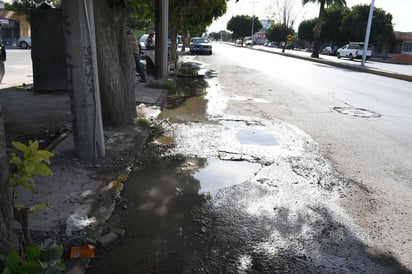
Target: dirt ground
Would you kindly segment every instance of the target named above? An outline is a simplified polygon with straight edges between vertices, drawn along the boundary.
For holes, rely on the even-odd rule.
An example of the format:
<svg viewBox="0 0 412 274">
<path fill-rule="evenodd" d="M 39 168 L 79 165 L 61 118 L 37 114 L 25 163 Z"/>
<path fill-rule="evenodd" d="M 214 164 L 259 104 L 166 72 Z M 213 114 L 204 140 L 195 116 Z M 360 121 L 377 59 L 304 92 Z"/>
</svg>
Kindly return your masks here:
<svg viewBox="0 0 412 274">
<path fill-rule="evenodd" d="M 63 128 L 70 127 L 71 120 L 70 101 L 68 94 L 64 92 L 55 92 L 39 93 L 28 90 L 22 90 L 14 88 L 0 89 L 0 101 L 5 121 L 5 125 L 6 137 L 8 144 L 12 141 L 16 141 L 39 140 L 39 142 L 45 142 L 54 134 Z"/>
<path fill-rule="evenodd" d="M 25 143 L 29 140 L 39 140 L 41 148 L 54 152 L 50 167 L 55 176 L 40 177 L 36 179 L 37 195 L 19 193 L 19 198 L 24 204 L 48 201 L 54 208 L 42 210 L 29 220 L 32 237 L 37 241 L 43 241 L 51 238 L 59 244 L 63 244 L 67 239 L 65 234 L 66 222 L 71 215 L 81 212 L 86 208 L 87 216 L 96 216 L 99 224 L 111 216 L 110 207 L 115 198 L 103 200 L 101 191 L 110 181 L 116 179 L 119 172 L 134 164 L 139 159 L 145 156 L 142 149 L 151 131 L 147 126 L 132 125 L 119 129 L 105 129 L 104 134 L 106 146 L 106 156 L 93 162 L 89 162 L 76 157 L 72 135 L 65 138 L 60 138 L 72 132 L 70 102 L 69 95 L 65 92 L 47 92 L 42 93 L 12 88 L 0 89 L 0 104 L 2 108 L 6 134 L 8 152 L 12 151 L 11 141 L 19 141 Z M 99 237 L 98 226 L 92 233 L 95 238 Z M 81 193 L 91 192 L 95 193 L 81 198 Z M 98 214 L 103 208 L 108 209 L 102 214 Z"/>
</svg>

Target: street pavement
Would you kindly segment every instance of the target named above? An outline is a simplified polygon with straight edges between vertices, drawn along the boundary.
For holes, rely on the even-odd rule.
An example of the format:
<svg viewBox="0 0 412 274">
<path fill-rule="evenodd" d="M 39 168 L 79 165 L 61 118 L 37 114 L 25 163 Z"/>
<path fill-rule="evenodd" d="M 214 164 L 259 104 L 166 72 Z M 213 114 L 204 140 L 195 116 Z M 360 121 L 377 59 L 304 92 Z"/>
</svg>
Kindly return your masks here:
<svg viewBox="0 0 412 274">
<path fill-rule="evenodd" d="M 404 80 L 412 82 L 412 65 L 404 64 L 398 64 L 385 62 L 383 59 L 379 59 L 373 58 L 369 61 L 366 62 L 364 68 L 361 64 L 361 60 L 354 60 L 352 61 L 346 58 L 339 59 L 335 56 L 324 55 L 320 54 L 319 59 L 310 57 L 311 52 L 304 51 L 298 50 L 294 50 L 286 49 L 284 54 L 280 48 L 275 48 L 267 47 L 260 45 L 256 45 L 250 48 L 254 50 L 258 50 L 276 54 L 279 54 L 290 57 L 298 58 L 310 61 L 315 62 L 346 68 L 358 71 L 362 71 L 368 73 Z"/>
<path fill-rule="evenodd" d="M 30 226 L 33 230 L 49 234 L 51 238 L 57 233 L 62 233 L 61 228 L 66 227 L 65 232 L 69 238 L 74 230 L 88 224 L 105 222 L 110 216 L 114 208 L 115 198 L 118 194 L 108 190 L 107 186 L 114 178 L 107 176 L 96 176 L 96 172 L 75 162 L 69 163 L 56 161 L 56 163 L 52 161 L 51 169 L 54 173 L 54 177 L 41 177 L 36 180 L 36 187 L 38 194 L 33 195 L 26 193 L 20 197 L 20 201 L 32 204 L 46 201 L 50 203 L 51 207 L 30 218 Z M 347 68 L 404 80 L 412 81 L 412 65 L 391 64 L 373 61 L 368 61 L 365 67 L 361 67 L 360 61 L 339 60 L 335 57 L 321 55 L 320 59 L 310 58 L 310 52 L 306 52 L 294 50 L 287 50 L 283 54 L 281 49 L 270 48 L 261 46 L 253 46 L 252 50 L 259 50 L 296 58 L 338 66 L 342 66 Z M 156 111 L 147 110 L 144 105 L 160 105 L 163 101 L 165 94 L 164 90 L 152 88 L 145 84 L 139 83 L 136 92 L 136 106 L 152 119 Z M 55 158 L 59 159 L 59 155 L 62 155 L 74 149 L 73 137 L 69 135 L 51 149 L 55 154 Z M 5 78 L 6 83 L 27 83 L 28 74 L 24 73 L 21 80 L 16 79 L 16 75 L 8 73 Z M 101 202 L 101 197 L 107 197 L 109 201 Z M 148 133 L 142 140 L 142 144 L 146 140 Z M 121 173 L 126 171 L 118 171 Z"/>
</svg>

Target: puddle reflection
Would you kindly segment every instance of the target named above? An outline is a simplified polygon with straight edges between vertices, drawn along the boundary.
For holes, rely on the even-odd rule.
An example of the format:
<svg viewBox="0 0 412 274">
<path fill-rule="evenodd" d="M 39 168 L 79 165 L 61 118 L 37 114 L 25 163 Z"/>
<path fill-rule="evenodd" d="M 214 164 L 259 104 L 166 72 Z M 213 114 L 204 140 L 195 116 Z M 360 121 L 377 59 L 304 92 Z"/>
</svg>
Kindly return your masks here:
<svg viewBox="0 0 412 274">
<path fill-rule="evenodd" d="M 200 193 L 212 192 L 212 193 L 219 189 L 235 185 L 240 184 L 252 178 L 257 171 L 261 168 L 261 165 L 257 163 L 251 163 L 244 161 L 225 161 L 217 159 L 208 159 L 206 166 L 195 173 L 194 176 L 200 183 Z"/>
<path fill-rule="evenodd" d="M 239 130 L 237 134 L 237 138 L 241 144 L 252 144 L 265 146 L 269 146 L 278 145 L 278 143 L 274 135 L 273 134 L 258 128 L 245 128 L 240 130 Z"/>
</svg>

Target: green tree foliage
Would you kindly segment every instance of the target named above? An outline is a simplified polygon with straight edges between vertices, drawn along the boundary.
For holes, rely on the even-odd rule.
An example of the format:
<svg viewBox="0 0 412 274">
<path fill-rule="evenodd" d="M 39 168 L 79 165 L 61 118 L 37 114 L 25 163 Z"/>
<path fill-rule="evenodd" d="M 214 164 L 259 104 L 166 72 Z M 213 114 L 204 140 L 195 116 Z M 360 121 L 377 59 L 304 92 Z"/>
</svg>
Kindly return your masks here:
<svg viewBox="0 0 412 274">
<path fill-rule="evenodd" d="M 344 0 L 302 0 L 302 4 L 304 5 L 308 3 L 317 3 L 320 5 L 319 12 L 318 20 L 315 28 L 314 35 L 314 44 L 313 51 L 311 56 L 315 58 L 319 58 L 319 54 L 321 43 L 321 38 L 322 26 L 324 22 L 324 18 L 325 10 L 326 6 L 336 5 L 341 6 L 346 6 L 346 1 Z"/>
<path fill-rule="evenodd" d="M 347 14 L 342 20 L 341 25 L 342 33 L 346 39 L 346 42 L 351 41 L 363 41 L 365 38 L 370 6 L 368 5 L 357 5 L 352 8 L 351 12 Z M 394 32 L 392 21 L 392 15 L 386 12 L 380 8 L 375 8 L 374 11 L 370 36 L 370 41 L 374 46 L 379 48 L 386 45 L 392 41 L 395 37 Z"/>
<path fill-rule="evenodd" d="M 338 45 L 341 46 L 351 41 L 364 41 L 369 13 L 369 5 L 359 5 L 352 7 L 352 9 L 333 5 L 325 10 L 324 20 L 321 37 L 321 41 L 326 42 L 333 42 Z M 388 44 L 394 39 L 394 34 L 392 22 L 392 15 L 379 8 L 375 8 L 370 37 L 370 41 L 374 46 L 379 48 Z M 314 30 L 317 22 L 317 18 L 314 19 L 306 20 L 300 24 L 298 33 L 300 39 L 308 41 L 314 41 Z"/>
<path fill-rule="evenodd" d="M 129 15 L 126 22 L 128 28 L 134 30 L 138 30 L 147 32 L 150 29 L 154 29 L 154 1 L 134 0 L 129 3 Z"/>
<path fill-rule="evenodd" d="M 209 37 L 211 37 L 216 40 L 230 41 L 231 39 L 231 33 L 221 30 L 223 31 L 209 33 Z"/>
<path fill-rule="evenodd" d="M 247 36 L 250 36 L 252 31 L 252 17 L 245 15 L 239 15 L 233 17 L 228 21 L 227 25 L 227 29 L 231 31 L 232 31 L 232 37 L 235 38 L 240 38 L 242 39 Z M 254 27 L 253 33 L 257 32 L 258 31 L 263 27 L 261 23 L 258 18 L 259 17 L 254 17 L 253 29 Z"/>
<path fill-rule="evenodd" d="M 317 23 L 317 18 L 312 18 L 314 19 L 305 20 L 301 22 L 298 28 L 298 38 L 302 40 L 309 41 L 313 41 L 314 39 L 314 29 Z"/>
<path fill-rule="evenodd" d="M 209 26 L 213 21 L 221 16 L 226 12 L 227 8 L 227 4 L 226 0 L 220 0 L 198 1 L 193 0 L 189 1 L 175 0 L 170 0 L 169 5 L 169 21 L 171 25 L 172 23 L 171 29 L 175 28 L 180 32 L 190 32 L 192 36 L 199 36 L 206 31 L 207 26 Z M 173 26 L 174 23 L 177 26 Z"/>
<path fill-rule="evenodd" d="M 31 9 L 35 8 L 37 4 L 38 4 L 45 1 L 43 0 L 12 0 L 14 1 L 10 4 L 11 3 L 6 3 L 5 5 L 5 9 L 8 10 L 12 10 L 16 12 L 21 15 L 26 15 L 29 21 L 30 21 L 30 9 Z M 49 3 L 55 6 L 56 7 L 60 7 L 61 3 L 61 0 L 54 0 L 50 1 L 46 1 Z"/>
<path fill-rule="evenodd" d="M 325 10 L 324 24 L 323 24 L 321 36 L 321 41 L 328 42 L 333 42 L 339 45 L 346 43 L 346 38 L 343 32 L 341 23 L 344 17 L 350 13 L 350 8 L 344 7 L 337 5 L 332 5 Z"/>
<path fill-rule="evenodd" d="M 293 28 L 289 27 L 288 27 L 284 24 L 276 23 L 278 24 L 273 24 L 266 32 L 266 36 L 268 39 L 268 40 L 280 43 L 281 42 L 286 40 L 287 35 L 292 34 L 293 36 L 294 32 Z"/>
</svg>

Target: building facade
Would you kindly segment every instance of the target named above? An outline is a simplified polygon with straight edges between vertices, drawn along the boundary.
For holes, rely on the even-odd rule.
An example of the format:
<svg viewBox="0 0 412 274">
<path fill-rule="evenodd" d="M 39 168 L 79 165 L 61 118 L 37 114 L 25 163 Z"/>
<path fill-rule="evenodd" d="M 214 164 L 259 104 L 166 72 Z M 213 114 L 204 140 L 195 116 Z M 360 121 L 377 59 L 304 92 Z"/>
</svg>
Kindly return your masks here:
<svg viewBox="0 0 412 274">
<path fill-rule="evenodd" d="M 412 64 L 412 32 L 395 32 L 395 40 L 391 47 L 391 51 L 390 56 L 393 61 L 399 63 Z"/>
</svg>

